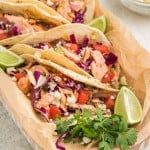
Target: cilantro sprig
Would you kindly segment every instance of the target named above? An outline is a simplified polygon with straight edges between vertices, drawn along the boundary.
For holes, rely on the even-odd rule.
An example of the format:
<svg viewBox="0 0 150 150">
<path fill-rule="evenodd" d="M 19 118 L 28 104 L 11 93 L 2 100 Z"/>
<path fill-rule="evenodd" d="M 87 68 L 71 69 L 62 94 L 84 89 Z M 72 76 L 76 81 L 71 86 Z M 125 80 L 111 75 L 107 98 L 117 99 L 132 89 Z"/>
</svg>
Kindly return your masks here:
<svg viewBox="0 0 150 150">
<path fill-rule="evenodd" d="M 115 147 L 119 147 L 122 150 L 128 150 L 129 146 L 133 145 L 136 141 L 137 137 L 135 128 L 128 128 L 128 127 L 127 123 L 123 121 L 121 116 L 114 114 L 112 116 L 108 117 L 103 116 L 102 111 L 98 109 L 96 114 L 93 118 L 92 112 L 90 110 L 84 109 L 81 114 L 81 111 L 77 111 L 72 118 L 62 121 L 61 118 L 57 118 L 55 124 L 56 122 L 56 129 L 57 133 L 62 135 L 66 133 L 67 133 L 67 135 L 64 140 L 68 142 L 72 141 L 75 142 L 81 142 L 81 141 L 83 137 L 87 137 L 91 141 L 97 141 L 98 150 L 111 150 Z"/>
</svg>

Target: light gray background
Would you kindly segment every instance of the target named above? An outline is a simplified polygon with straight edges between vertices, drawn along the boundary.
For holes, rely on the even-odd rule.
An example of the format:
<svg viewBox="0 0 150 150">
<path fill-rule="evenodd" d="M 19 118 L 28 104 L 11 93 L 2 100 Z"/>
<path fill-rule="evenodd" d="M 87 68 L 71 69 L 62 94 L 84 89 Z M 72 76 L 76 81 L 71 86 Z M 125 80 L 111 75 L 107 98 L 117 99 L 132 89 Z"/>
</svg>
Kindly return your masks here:
<svg viewBox="0 0 150 150">
<path fill-rule="evenodd" d="M 150 17 L 142 16 L 139 15 L 134 13 L 123 7 L 119 0 L 101 0 L 101 4 L 110 10 L 117 16 L 125 23 L 136 38 L 141 44 L 144 47 L 148 50 L 150 51 Z M 13 121 L 10 117 L 7 112 L 3 106 L 1 102 L 0 103 L 0 150 L 32 150 L 31 146 L 30 145 L 26 140 L 25 138 L 16 126 Z"/>
</svg>

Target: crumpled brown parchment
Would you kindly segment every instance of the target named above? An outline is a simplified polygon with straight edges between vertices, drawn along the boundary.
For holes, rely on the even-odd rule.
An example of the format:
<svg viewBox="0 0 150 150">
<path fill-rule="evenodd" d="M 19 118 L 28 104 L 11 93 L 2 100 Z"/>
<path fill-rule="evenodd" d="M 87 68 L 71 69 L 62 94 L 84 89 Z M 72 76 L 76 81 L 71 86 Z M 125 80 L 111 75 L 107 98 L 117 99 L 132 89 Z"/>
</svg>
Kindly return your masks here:
<svg viewBox="0 0 150 150">
<path fill-rule="evenodd" d="M 126 27 L 119 19 L 106 9 L 102 7 L 102 6 L 98 4 L 99 2 L 100 1 L 96 0 L 95 17 L 102 15 L 104 15 L 107 17 L 108 25 L 107 31 L 106 35 L 112 45 L 112 49 L 117 56 L 118 56 L 120 64 L 125 74 L 126 74 L 127 80 L 129 84 L 133 89 L 135 93 L 138 97 L 143 108 L 143 113 L 142 120 L 141 124 L 137 126 L 138 134 L 138 138 L 137 142 L 133 148 L 137 150 L 138 149 L 139 149 L 141 143 L 142 143 L 142 149 L 144 144 L 144 143 L 141 142 L 149 143 L 150 143 L 150 118 L 149 120 L 150 114 L 150 53 L 141 46 L 135 39 L 131 33 Z"/>
<path fill-rule="evenodd" d="M 126 74 L 128 83 L 133 89 L 140 100 L 143 108 L 143 115 L 141 124 L 137 126 L 138 134 L 138 138 L 137 143 L 132 148 L 136 150 L 139 149 L 143 150 L 149 141 L 150 132 L 149 127 L 150 122 L 149 118 L 150 112 L 150 64 L 150 55 L 145 49 L 141 47 L 126 27 L 122 24 L 120 20 L 107 10 L 102 7 L 98 4 L 96 4 L 95 17 L 103 14 L 107 17 L 108 21 L 108 30 L 106 34 L 107 37 L 110 41 L 112 45 L 112 50 L 118 55 L 119 61 L 125 74 Z M 0 94 L 3 98 L 3 102 L 6 106 L 10 112 L 10 114 L 14 116 L 16 121 L 20 124 L 22 130 L 27 136 L 35 149 L 56 150 L 55 144 L 57 137 L 52 135 L 54 129 L 55 129 L 53 124 L 44 122 L 37 116 L 33 110 L 30 102 L 16 86 L 11 80 L 11 79 L 6 76 L 2 70 L 0 70 L 0 82 L 2 86 L 0 86 Z M 76 145 L 70 143 L 65 145 L 67 150 L 78 150 L 76 149 L 85 150 L 96 150 L 96 148 L 92 148 L 91 145 L 82 148 L 80 144 L 74 144 Z M 11 87 L 11 91 L 6 90 Z M 21 109 L 15 109 L 19 107 Z M 95 1 L 98 3 L 98 0 Z"/>
</svg>

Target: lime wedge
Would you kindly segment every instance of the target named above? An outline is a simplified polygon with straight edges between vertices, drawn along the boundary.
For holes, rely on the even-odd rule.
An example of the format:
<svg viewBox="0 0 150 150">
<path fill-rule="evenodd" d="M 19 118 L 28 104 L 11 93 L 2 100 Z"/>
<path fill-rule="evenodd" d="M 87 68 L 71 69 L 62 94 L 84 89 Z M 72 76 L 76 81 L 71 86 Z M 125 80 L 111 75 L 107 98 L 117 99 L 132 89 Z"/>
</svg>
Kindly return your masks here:
<svg viewBox="0 0 150 150">
<path fill-rule="evenodd" d="M 115 104 L 115 106 L 114 113 L 119 115 L 123 116 L 123 118 L 129 125 L 133 125 L 140 122 L 142 113 L 142 109 L 140 104 L 139 101 L 135 95 L 131 90 L 124 86 L 125 87 L 122 87 L 118 94 Z"/>
<path fill-rule="evenodd" d="M 5 48 L 1 46 L 0 47 L 0 67 L 3 69 L 10 67 L 13 67 L 18 66 L 24 62 L 24 60 L 19 56 L 10 51 L 9 51 Z"/>
<path fill-rule="evenodd" d="M 92 27 L 96 28 L 100 30 L 104 33 L 106 32 L 107 24 L 107 20 L 105 16 L 101 16 L 97 18 L 96 18 L 88 23 L 87 25 L 91 26 Z"/>
</svg>

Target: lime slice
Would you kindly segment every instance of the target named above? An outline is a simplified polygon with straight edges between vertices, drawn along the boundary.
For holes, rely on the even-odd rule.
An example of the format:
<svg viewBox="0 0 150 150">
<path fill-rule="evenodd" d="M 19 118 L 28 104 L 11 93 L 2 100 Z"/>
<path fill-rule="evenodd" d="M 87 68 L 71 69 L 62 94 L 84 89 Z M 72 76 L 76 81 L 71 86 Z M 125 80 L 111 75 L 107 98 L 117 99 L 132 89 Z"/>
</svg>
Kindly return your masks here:
<svg viewBox="0 0 150 150">
<path fill-rule="evenodd" d="M 88 25 L 92 27 L 96 28 L 100 30 L 104 33 L 106 32 L 107 22 L 107 20 L 105 16 L 101 16 L 97 18 L 96 18 L 87 24 Z"/>
<path fill-rule="evenodd" d="M 131 90 L 124 86 L 125 87 L 122 87 L 118 94 L 115 104 L 115 106 L 114 113 L 119 115 L 123 116 L 123 118 L 129 125 L 133 125 L 140 122 L 142 113 L 142 109 L 140 104 L 139 101 L 135 95 Z"/>
<path fill-rule="evenodd" d="M 19 56 L 10 51 L 9 51 L 5 48 L 1 46 L 0 47 L 0 67 L 3 69 L 10 67 L 13 67 L 18 66 L 24 62 L 24 60 Z"/>
</svg>

